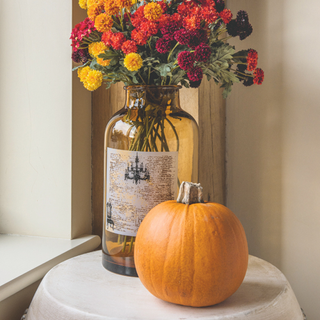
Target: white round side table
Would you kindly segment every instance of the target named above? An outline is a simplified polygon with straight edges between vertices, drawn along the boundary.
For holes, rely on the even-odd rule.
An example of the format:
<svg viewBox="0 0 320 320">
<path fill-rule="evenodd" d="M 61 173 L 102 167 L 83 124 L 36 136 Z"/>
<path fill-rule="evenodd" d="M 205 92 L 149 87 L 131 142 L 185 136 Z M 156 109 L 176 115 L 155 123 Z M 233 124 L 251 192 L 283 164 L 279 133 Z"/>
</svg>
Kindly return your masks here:
<svg viewBox="0 0 320 320">
<path fill-rule="evenodd" d="M 245 279 L 236 293 L 220 304 L 211 307 L 199 308 L 187 307 L 173 304 L 160 300 L 147 291 L 138 278 L 123 276 L 112 273 L 103 268 L 101 261 L 101 250 L 78 256 L 61 263 L 49 271 L 43 279 L 31 303 L 26 320 L 103 320 L 111 319 L 160 320 L 182 319 L 189 320 L 194 319 L 231 320 L 303 320 L 303 315 L 293 291 L 285 276 L 275 267 L 269 263 L 254 256 L 250 256 L 248 269 Z"/>
</svg>

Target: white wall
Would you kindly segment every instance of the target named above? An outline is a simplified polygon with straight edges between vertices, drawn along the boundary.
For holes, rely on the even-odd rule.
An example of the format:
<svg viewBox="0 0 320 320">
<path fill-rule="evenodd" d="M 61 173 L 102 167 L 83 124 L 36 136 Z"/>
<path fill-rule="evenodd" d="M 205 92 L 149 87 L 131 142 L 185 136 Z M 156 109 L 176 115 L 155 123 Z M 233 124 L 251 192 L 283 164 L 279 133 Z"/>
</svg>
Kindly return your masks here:
<svg viewBox="0 0 320 320">
<path fill-rule="evenodd" d="M 83 97 L 82 101 L 87 102 L 87 106 L 72 110 L 78 96 L 72 96 L 72 87 L 70 34 L 72 26 L 72 1 L 59 0 L 52 3 L 38 0 L 28 1 L 10 0 L 12 1 L 1 1 L 0 20 L 0 37 L 1 41 L 0 60 L 0 233 L 29 234 L 43 236 L 69 238 L 85 233 L 91 233 L 90 193 L 90 95 Z M 77 216 L 81 216 L 82 222 L 77 223 Z M 79 180 L 87 183 L 79 186 Z"/>
<path fill-rule="evenodd" d="M 320 295 L 320 168 L 320 92 L 319 88 L 320 68 L 317 58 L 320 47 L 319 19 L 320 1 L 276 0 L 255 1 L 245 0 L 228 0 L 228 6 L 234 14 L 241 9 L 246 10 L 254 29 L 253 35 L 242 42 L 238 40 L 232 42 L 239 48 L 255 48 L 259 54 L 259 65 L 265 72 L 265 81 L 263 85 L 246 88 L 241 85 L 236 85 L 227 103 L 227 204 L 238 216 L 244 225 L 249 243 L 250 253 L 269 261 L 282 270 L 290 282 L 302 307 L 305 311 L 309 319 L 319 319 L 320 313 L 319 299 Z"/>
</svg>

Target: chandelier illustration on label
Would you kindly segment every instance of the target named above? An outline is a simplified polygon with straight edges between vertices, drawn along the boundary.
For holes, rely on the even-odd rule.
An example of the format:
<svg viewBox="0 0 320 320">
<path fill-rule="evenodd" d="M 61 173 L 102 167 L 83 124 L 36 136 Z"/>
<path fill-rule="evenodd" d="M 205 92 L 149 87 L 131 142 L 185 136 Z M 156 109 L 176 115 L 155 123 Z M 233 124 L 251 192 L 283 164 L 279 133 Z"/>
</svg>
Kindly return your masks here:
<svg viewBox="0 0 320 320">
<path fill-rule="evenodd" d="M 141 179 L 142 180 L 150 181 L 150 175 L 146 165 L 144 169 L 143 166 L 143 162 L 140 163 L 140 167 L 139 164 L 139 160 L 138 153 L 136 153 L 135 162 L 135 167 L 132 162 L 130 162 L 131 166 L 131 168 L 128 161 L 128 165 L 125 171 L 124 179 L 127 180 L 127 179 L 132 180 L 136 184 L 140 183 Z"/>
</svg>

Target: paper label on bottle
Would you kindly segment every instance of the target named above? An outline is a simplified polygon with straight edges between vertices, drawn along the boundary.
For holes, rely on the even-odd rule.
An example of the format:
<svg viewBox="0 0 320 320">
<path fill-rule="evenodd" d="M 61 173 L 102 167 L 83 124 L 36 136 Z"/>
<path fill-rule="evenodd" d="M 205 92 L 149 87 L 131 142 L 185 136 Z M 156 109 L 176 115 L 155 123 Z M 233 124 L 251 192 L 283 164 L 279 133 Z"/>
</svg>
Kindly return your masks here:
<svg viewBox="0 0 320 320">
<path fill-rule="evenodd" d="M 177 198 L 178 179 L 178 152 L 149 152 L 129 151 L 107 148 L 106 181 L 106 230 L 122 235 L 135 236 L 139 226 L 146 214 L 154 207 L 163 201 L 172 200 Z"/>
</svg>

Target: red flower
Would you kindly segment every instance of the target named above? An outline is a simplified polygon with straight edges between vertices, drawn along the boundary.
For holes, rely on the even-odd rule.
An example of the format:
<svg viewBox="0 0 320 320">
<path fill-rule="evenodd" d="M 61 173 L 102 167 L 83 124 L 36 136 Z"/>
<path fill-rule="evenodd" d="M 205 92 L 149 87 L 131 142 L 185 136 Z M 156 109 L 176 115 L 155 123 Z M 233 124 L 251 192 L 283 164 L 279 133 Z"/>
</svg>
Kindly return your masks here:
<svg viewBox="0 0 320 320">
<path fill-rule="evenodd" d="M 184 17 L 185 17 L 192 13 L 192 9 L 194 8 L 194 3 L 190 1 L 188 2 L 184 2 L 178 5 L 177 10 L 180 15 Z"/>
<path fill-rule="evenodd" d="M 197 7 L 192 11 L 192 14 L 184 18 L 183 23 L 184 28 L 185 28 L 188 30 L 192 31 L 200 29 L 201 20 L 200 9 L 201 8 Z"/>
<path fill-rule="evenodd" d="M 256 84 L 261 85 L 264 79 L 264 71 L 262 69 L 258 68 L 254 70 L 253 75 L 254 76 L 253 80 L 254 84 Z"/>
<path fill-rule="evenodd" d="M 113 34 L 111 39 L 112 43 L 112 47 L 116 50 L 120 50 L 122 45 L 126 40 L 126 38 L 123 33 L 119 32 Z"/>
<path fill-rule="evenodd" d="M 207 6 L 203 6 L 202 8 L 201 6 L 201 15 L 202 19 L 203 19 L 208 23 L 212 23 L 216 21 L 218 17 L 218 13 L 214 7 Z"/>
<path fill-rule="evenodd" d="M 202 67 L 195 67 L 191 69 L 187 74 L 187 75 L 189 79 L 190 80 L 194 82 L 202 80 L 203 76 L 203 72 L 201 68 Z"/>
<path fill-rule="evenodd" d="M 131 17 L 131 22 L 134 27 L 139 27 L 142 21 L 146 21 L 147 20 L 144 16 L 144 5 L 143 5 L 139 7 Z"/>
<path fill-rule="evenodd" d="M 145 45 L 147 42 L 148 38 L 144 33 L 140 31 L 136 28 L 137 29 L 132 30 L 131 35 L 131 39 L 135 41 L 138 45 Z"/>
<path fill-rule="evenodd" d="M 174 39 L 182 45 L 187 45 L 189 43 L 190 39 L 190 34 L 187 30 L 183 29 L 180 29 L 174 33 Z"/>
<path fill-rule="evenodd" d="M 160 29 L 166 25 L 169 21 L 170 19 L 171 21 L 171 15 L 167 14 L 162 14 L 160 18 L 157 20 L 159 29 Z"/>
<path fill-rule="evenodd" d="M 110 29 L 109 31 L 103 33 L 101 39 L 102 42 L 107 46 L 111 46 L 112 44 L 112 39 L 113 33 Z"/>
<path fill-rule="evenodd" d="M 219 13 L 220 16 L 225 24 L 227 24 L 231 21 L 232 17 L 232 14 L 230 10 L 229 9 L 225 9 Z"/>
<path fill-rule="evenodd" d="M 156 2 L 161 6 L 162 12 L 163 13 L 165 13 L 167 11 L 168 7 L 166 3 L 161 1 L 162 2 Z"/>
<path fill-rule="evenodd" d="M 247 70 L 249 71 L 253 71 L 257 66 L 258 54 L 256 50 L 252 49 L 251 48 L 248 52 L 247 57 Z"/>
<path fill-rule="evenodd" d="M 134 52 L 134 53 L 137 52 L 137 46 L 135 41 L 131 40 L 128 40 L 126 41 L 122 44 L 121 49 L 125 54 L 128 54 Z"/>
<path fill-rule="evenodd" d="M 184 70 L 188 70 L 192 68 L 194 64 L 195 60 L 194 54 L 188 51 L 183 51 L 178 54 L 178 58 L 177 58 L 180 68 Z"/>
<path fill-rule="evenodd" d="M 149 20 L 147 20 L 140 23 L 139 30 L 144 33 L 147 37 L 149 37 L 153 35 L 157 34 L 158 30 L 158 26 L 157 23 Z"/>
</svg>

